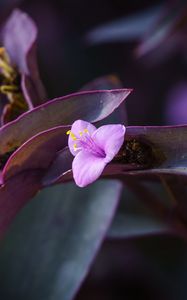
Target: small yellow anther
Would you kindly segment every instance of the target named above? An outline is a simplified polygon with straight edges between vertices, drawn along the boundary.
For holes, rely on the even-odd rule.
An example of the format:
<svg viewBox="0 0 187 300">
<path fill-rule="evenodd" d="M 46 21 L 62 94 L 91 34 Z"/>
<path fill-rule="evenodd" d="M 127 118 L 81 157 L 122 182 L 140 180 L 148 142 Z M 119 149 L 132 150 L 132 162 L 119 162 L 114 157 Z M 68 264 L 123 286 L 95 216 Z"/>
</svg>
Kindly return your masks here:
<svg viewBox="0 0 187 300">
<path fill-rule="evenodd" d="M 85 133 L 89 133 L 87 128 L 86 128 L 82 131 Z"/>
<path fill-rule="evenodd" d="M 1 85 L 0 88 L 0 92 L 5 94 L 18 92 L 18 87 L 15 85 Z"/>
<path fill-rule="evenodd" d="M 72 130 L 68 130 L 66 133 L 68 136 L 69 134 L 72 139 L 73 140 L 77 140 L 76 136 L 70 131 Z"/>
<path fill-rule="evenodd" d="M 82 138 L 83 132 L 82 131 L 79 131 L 79 134 Z"/>
<path fill-rule="evenodd" d="M 76 150 L 77 152 L 77 146 L 76 142 L 73 146 L 75 152 Z"/>
</svg>

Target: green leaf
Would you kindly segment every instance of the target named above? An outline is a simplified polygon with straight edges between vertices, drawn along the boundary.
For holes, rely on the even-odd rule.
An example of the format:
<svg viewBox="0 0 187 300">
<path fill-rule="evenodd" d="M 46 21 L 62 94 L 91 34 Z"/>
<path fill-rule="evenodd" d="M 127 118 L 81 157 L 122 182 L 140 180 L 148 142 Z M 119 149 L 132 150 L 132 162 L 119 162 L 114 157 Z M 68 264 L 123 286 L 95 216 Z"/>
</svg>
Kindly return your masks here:
<svg viewBox="0 0 187 300">
<path fill-rule="evenodd" d="M 68 300 L 72 299 L 85 277 L 106 233 L 114 214 L 119 199 L 121 188 L 121 184 L 117 181 L 99 181 L 88 188 L 84 189 L 79 189 L 74 184 L 61 185 L 47 189 L 35 197 L 22 211 L 13 224 L 9 233 L 6 238 L 2 243 L 0 253 L 0 299 L 11 299 L 13 294 L 13 299 L 26 300 Z"/>
</svg>

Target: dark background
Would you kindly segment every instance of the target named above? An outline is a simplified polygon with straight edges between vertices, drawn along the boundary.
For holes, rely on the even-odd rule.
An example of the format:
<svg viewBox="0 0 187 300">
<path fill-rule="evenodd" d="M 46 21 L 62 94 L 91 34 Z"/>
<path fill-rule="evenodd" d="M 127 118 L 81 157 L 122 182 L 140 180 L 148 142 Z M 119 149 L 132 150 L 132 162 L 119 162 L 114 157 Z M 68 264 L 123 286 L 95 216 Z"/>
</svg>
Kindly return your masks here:
<svg viewBox="0 0 187 300">
<path fill-rule="evenodd" d="M 100 0 L 91 1 L 81 0 L 73 1 L 69 0 L 65 1 L 27 1 L 22 1 L 20 7 L 31 15 L 37 23 L 39 30 L 39 39 L 38 43 L 39 51 L 39 60 L 42 77 L 47 88 L 49 97 L 52 98 L 76 91 L 84 84 L 100 76 L 111 74 L 116 74 L 121 80 L 124 87 L 130 87 L 135 90 L 126 103 L 128 112 L 129 125 L 161 125 L 168 124 L 168 120 L 165 116 L 166 104 L 170 90 L 175 84 L 186 81 L 187 72 L 183 57 L 178 53 L 171 53 L 163 58 L 161 61 L 155 61 L 154 55 L 150 60 L 147 56 L 137 59 L 134 54 L 134 51 L 139 42 L 137 40 L 126 42 L 107 43 L 99 45 L 89 45 L 86 41 L 85 35 L 94 28 L 105 23 L 125 17 L 141 11 L 142 12 L 152 6 L 165 3 L 162 1 L 118 1 Z M 165 1 L 166 4 L 171 1 Z"/>
</svg>

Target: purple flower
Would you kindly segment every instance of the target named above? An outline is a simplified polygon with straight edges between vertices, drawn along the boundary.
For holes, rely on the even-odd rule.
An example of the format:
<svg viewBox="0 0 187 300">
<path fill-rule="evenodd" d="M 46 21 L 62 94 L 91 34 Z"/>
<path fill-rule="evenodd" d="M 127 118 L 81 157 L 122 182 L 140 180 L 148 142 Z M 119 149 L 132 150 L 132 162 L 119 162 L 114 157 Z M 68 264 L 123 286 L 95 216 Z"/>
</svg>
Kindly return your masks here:
<svg viewBox="0 0 187 300">
<path fill-rule="evenodd" d="M 53 163 L 58 155 L 62 151 L 67 148 L 68 142 L 68 137 L 66 133 L 71 127 L 75 120 L 84 118 L 88 122 L 94 123 L 104 119 L 110 115 L 125 99 L 131 91 L 127 89 L 114 89 L 116 90 L 84 91 L 55 99 L 30 110 L 15 120 L 0 128 L 0 226 L 0 235 L 3 234 L 9 224 L 20 209 L 26 202 L 36 194 L 39 189 L 44 188 L 43 178 L 48 170 L 53 167 Z M 71 169 L 71 164 L 67 165 L 69 159 L 64 159 L 60 168 L 60 173 L 67 170 Z M 16 195 L 13 200 L 13 195 Z"/>
<path fill-rule="evenodd" d="M 96 129 L 96 127 L 90 123 L 82 120 L 78 120 L 73 123 L 71 130 L 68 131 L 69 137 L 68 143 L 71 153 L 75 157 L 72 164 L 73 176 L 76 183 L 79 187 L 84 187 L 88 185 L 98 179 L 102 173 L 105 167 L 114 157 L 120 149 L 124 141 L 125 130 L 125 126 L 118 124 L 113 125 L 113 124 L 101 126 L 100 128 Z"/>
<path fill-rule="evenodd" d="M 12 13 L 0 33 L 2 38 L 1 42 L 0 53 L 0 105 L 6 101 L 6 104 L 2 108 L 1 121 L 2 125 L 15 119 L 26 111 L 31 109 L 46 101 L 46 93 L 40 78 L 39 72 L 37 64 L 36 52 L 37 32 L 37 28 L 33 20 L 25 13 L 18 9 L 15 9 Z"/>
</svg>

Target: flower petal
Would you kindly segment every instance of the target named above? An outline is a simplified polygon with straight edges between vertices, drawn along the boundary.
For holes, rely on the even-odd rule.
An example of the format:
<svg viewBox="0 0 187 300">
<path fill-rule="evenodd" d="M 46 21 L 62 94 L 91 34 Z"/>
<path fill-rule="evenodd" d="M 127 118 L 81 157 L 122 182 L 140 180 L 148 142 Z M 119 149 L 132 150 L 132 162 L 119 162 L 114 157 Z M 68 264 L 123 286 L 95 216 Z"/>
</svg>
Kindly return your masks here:
<svg viewBox="0 0 187 300">
<path fill-rule="evenodd" d="M 79 139 L 81 137 L 80 135 L 81 131 L 82 133 L 86 128 L 91 136 L 96 130 L 96 127 L 90 123 L 82 120 L 78 120 L 74 122 L 71 128 L 71 132 L 75 135 L 75 138 Z M 79 151 L 78 149 L 75 153 L 74 145 L 77 144 L 76 140 L 73 139 L 71 135 L 69 136 L 68 145 L 70 150 L 72 154 L 72 155 L 76 156 Z"/>
<path fill-rule="evenodd" d="M 13 11 L 13 12 L 6 23 L 3 32 L 3 44 L 8 52 L 12 63 L 16 65 L 21 73 L 29 74 L 29 69 L 27 60 L 27 56 L 28 52 L 32 46 L 36 39 L 37 35 L 37 29 L 35 24 L 33 20 L 25 13 L 18 9 Z"/>
<path fill-rule="evenodd" d="M 106 163 L 110 162 L 120 149 L 124 141 L 124 137 L 126 129 L 124 125 L 118 124 L 114 125 L 110 124 L 112 125 L 106 125 L 102 126 L 96 130 L 92 136 L 96 143 L 105 151 L 106 155 L 105 161 Z"/>
<path fill-rule="evenodd" d="M 76 184 L 80 187 L 84 187 L 88 185 L 98 179 L 102 172 L 106 164 L 104 159 L 93 155 L 90 153 L 84 151 L 80 151 L 74 159 L 73 162 L 72 166 L 73 172 L 73 176 Z"/>
<path fill-rule="evenodd" d="M 11 63 L 17 67 L 19 72 L 21 75 L 21 85 L 24 96 L 30 109 L 46 101 L 46 93 L 43 85 L 41 81 L 37 63 L 36 51 L 37 29 L 35 22 L 24 12 L 18 9 L 15 9 L 10 16 L 7 21 L 4 27 L 2 34 L 3 44 L 7 51 L 11 61 Z"/>
</svg>

